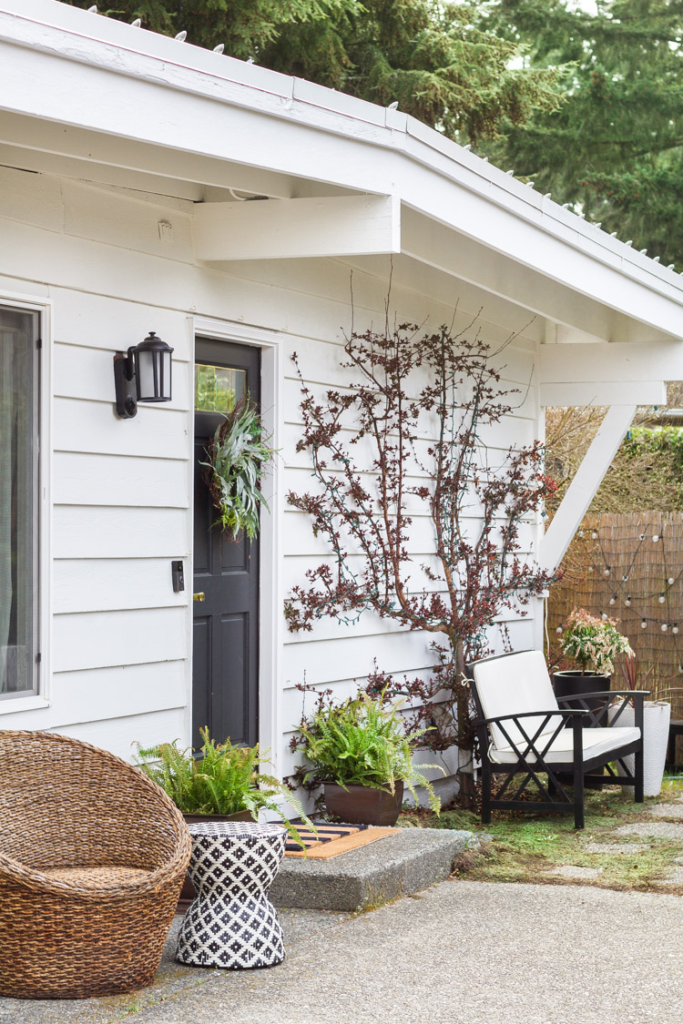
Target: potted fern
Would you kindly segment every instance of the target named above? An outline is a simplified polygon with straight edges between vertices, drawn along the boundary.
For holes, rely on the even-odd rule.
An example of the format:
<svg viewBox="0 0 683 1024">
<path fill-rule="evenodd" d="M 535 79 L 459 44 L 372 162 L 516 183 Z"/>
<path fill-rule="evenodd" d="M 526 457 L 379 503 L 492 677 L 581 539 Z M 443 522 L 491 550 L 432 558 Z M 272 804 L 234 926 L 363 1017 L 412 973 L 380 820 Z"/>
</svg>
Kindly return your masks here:
<svg viewBox="0 0 683 1024">
<path fill-rule="evenodd" d="M 431 784 L 421 773 L 434 765 L 415 766 L 412 761 L 413 747 L 406 735 L 404 723 L 397 706 L 372 699 L 367 693 L 335 705 L 327 693 L 320 693 L 311 716 L 303 718 L 290 746 L 304 755 L 307 764 L 297 767 L 290 783 L 312 791 L 322 785 L 327 813 L 345 822 L 375 825 L 394 825 L 401 809 L 405 786 L 418 803 L 416 785 L 422 786 L 427 791 L 430 807 L 438 814 L 440 802 Z M 425 729 L 410 734 L 416 739 Z"/>
<path fill-rule="evenodd" d="M 166 792 L 190 823 L 203 820 L 236 821 L 249 821 L 257 819 L 259 811 L 268 810 L 278 815 L 292 834 L 296 834 L 295 828 L 283 814 L 277 800 L 282 799 L 293 805 L 299 814 L 303 813 L 287 787 L 274 777 L 263 773 L 260 769 L 269 762 L 260 755 L 259 747 L 234 746 L 228 738 L 224 743 L 218 743 L 210 737 L 208 727 L 200 730 L 203 743 L 199 751 L 179 746 L 178 741 L 138 750 L 136 765 Z"/>
<path fill-rule="evenodd" d="M 255 821 L 262 810 L 271 811 L 279 817 L 293 838 L 303 846 L 296 828 L 283 813 L 277 800 L 284 798 L 311 829 L 316 830 L 287 787 L 274 777 L 259 770 L 268 763 L 260 754 L 258 745 L 251 747 L 234 746 L 228 738 L 224 743 L 215 743 L 206 727 L 200 730 L 203 743 L 200 751 L 182 747 L 175 741 L 144 749 L 138 748 L 136 766 L 161 787 L 177 806 L 188 824 L 206 821 Z M 188 874 L 181 892 L 179 906 L 184 907 L 194 898 L 195 892 Z"/>
</svg>

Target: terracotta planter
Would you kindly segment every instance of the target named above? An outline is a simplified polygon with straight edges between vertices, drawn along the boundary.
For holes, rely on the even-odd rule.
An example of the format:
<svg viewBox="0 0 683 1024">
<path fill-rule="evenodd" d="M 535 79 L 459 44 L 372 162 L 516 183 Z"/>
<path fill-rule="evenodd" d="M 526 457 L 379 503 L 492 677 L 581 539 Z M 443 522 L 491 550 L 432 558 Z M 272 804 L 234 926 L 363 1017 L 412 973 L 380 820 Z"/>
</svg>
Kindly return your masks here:
<svg viewBox="0 0 683 1024">
<path fill-rule="evenodd" d="M 396 781 L 393 795 L 388 787 L 375 788 L 358 785 L 349 785 L 346 789 L 334 783 L 324 783 L 324 799 L 328 813 L 345 823 L 381 826 L 392 826 L 396 823 L 402 804 L 404 786 L 402 781 Z"/>
<path fill-rule="evenodd" d="M 254 820 L 252 813 L 248 810 L 243 810 L 230 815 L 207 815 L 183 813 L 183 817 L 187 825 L 206 822 L 221 822 L 234 821 L 249 822 Z M 177 912 L 184 913 L 195 898 L 195 891 L 188 873 L 185 878 L 178 902 Z"/>
</svg>

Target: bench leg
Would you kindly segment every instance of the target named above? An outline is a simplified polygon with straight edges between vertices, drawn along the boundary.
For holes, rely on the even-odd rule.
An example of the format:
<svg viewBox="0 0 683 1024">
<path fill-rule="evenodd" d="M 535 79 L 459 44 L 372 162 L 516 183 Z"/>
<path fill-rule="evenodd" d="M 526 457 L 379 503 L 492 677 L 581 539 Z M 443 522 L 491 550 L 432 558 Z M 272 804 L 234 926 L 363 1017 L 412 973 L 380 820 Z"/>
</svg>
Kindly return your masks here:
<svg viewBox="0 0 683 1024">
<path fill-rule="evenodd" d="M 482 763 L 482 805 L 481 816 L 482 824 L 490 824 L 491 820 L 491 772 L 487 757 L 485 754 Z"/>
<path fill-rule="evenodd" d="M 644 767 L 643 752 L 642 748 L 635 753 L 635 802 L 644 803 Z"/>
<path fill-rule="evenodd" d="M 573 781 L 574 785 L 574 803 L 575 825 L 575 829 L 583 829 L 585 825 L 584 810 L 584 779 L 583 764 L 574 764 L 574 777 Z"/>
</svg>

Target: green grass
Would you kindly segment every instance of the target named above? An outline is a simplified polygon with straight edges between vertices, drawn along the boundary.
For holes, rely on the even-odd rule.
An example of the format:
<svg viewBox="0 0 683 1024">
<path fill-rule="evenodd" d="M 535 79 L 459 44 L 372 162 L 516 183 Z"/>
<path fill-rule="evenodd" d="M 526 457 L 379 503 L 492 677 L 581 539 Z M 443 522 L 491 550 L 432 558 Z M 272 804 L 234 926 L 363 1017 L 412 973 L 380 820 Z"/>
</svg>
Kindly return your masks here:
<svg viewBox="0 0 683 1024">
<path fill-rule="evenodd" d="M 652 804 L 670 802 L 683 795 L 683 780 L 665 780 L 661 796 L 646 800 L 644 805 L 636 804 L 615 786 L 586 794 L 586 827 L 582 832 L 573 829 L 573 815 L 559 816 L 507 813 L 494 814 L 492 825 L 482 826 L 477 815 L 463 810 L 444 810 L 439 818 L 425 811 L 407 811 L 399 819 L 398 825 L 406 826 L 459 829 L 488 833 L 493 839 L 480 853 L 466 852 L 456 866 L 456 873 L 472 880 L 503 882 L 528 882 L 552 884 L 578 884 L 623 890 L 663 892 L 683 895 L 683 886 L 660 884 L 674 866 L 674 859 L 683 855 L 683 842 L 638 835 L 617 836 L 613 834 L 619 826 L 639 821 L 653 821 L 645 811 Z M 595 879 L 576 881 L 546 874 L 551 870 L 562 865 L 602 868 L 602 874 Z M 648 850 L 619 853 L 591 854 L 584 851 L 589 842 L 624 845 L 650 844 Z M 669 819 L 681 825 L 681 819 Z"/>
</svg>

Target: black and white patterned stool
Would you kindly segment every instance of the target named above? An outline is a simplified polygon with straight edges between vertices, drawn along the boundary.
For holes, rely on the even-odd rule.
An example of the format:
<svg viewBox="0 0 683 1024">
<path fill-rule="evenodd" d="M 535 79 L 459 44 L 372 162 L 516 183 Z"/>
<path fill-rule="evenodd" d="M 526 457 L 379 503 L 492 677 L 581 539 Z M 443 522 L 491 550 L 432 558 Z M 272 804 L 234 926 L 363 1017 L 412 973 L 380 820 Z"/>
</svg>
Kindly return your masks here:
<svg viewBox="0 0 683 1024">
<path fill-rule="evenodd" d="M 192 854 L 189 871 L 197 895 L 184 917 L 180 930 L 176 957 L 179 962 L 196 966 L 241 969 L 273 966 L 283 961 L 285 955 L 281 928 L 275 909 L 266 896 L 284 856 L 287 831 L 281 825 L 231 822 L 213 822 L 189 825 L 192 838 Z"/>
</svg>

